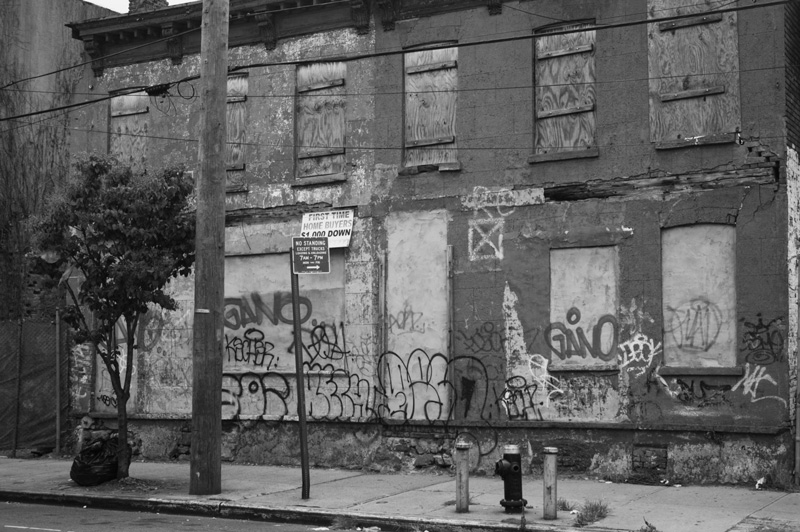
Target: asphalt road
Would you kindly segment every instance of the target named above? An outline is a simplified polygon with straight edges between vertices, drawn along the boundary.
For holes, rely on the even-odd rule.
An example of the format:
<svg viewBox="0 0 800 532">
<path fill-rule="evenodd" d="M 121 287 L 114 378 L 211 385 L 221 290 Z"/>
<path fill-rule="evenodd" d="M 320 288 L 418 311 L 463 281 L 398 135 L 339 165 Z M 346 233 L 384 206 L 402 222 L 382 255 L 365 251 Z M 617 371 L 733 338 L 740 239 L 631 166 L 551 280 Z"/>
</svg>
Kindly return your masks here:
<svg viewBox="0 0 800 532">
<path fill-rule="evenodd" d="M 119 531 L 123 532 L 162 531 L 187 531 L 198 532 L 209 531 L 232 532 L 310 532 L 321 529 L 313 526 L 289 523 L 277 523 L 176 515 L 106 510 L 100 509 L 0 502 L 0 532 L 96 532 Z"/>
</svg>

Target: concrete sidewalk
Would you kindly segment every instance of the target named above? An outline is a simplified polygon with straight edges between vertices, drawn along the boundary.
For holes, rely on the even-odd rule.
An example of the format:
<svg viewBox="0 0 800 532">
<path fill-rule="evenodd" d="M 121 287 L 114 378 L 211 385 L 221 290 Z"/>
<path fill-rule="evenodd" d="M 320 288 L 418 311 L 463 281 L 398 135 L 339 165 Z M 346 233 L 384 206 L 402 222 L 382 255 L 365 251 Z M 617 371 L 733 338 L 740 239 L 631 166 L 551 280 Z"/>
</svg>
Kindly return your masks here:
<svg viewBox="0 0 800 532">
<path fill-rule="evenodd" d="M 455 477 L 445 473 L 380 474 L 349 470 L 311 469 L 310 500 L 301 499 L 302 480 L 300 468 L 250 465 L 222 465 L 222 494 L 213 496 L 189 496 L 189 462 L 134 462 L 130 468 L 131 478 L 94 487 L 80 487 L 68 478 L 72 460 L 47 458 L 17 459 L 0 457 L 0 500 L 90 506 L 143 511 L 183 513 L 247 519 L 288 520 L 326 526 L 333 524 L 349 528 L 416 529 L 436 532 L 461 527 L 471 529 L 520 530 L 520 514 L 506 514 L 498 502 L 504 497 L 501 478 L 473 476 L 469 479 L 471 505 L 469 513 L 455 513 L 456 486 Z M 588 501 L 603 501 L 609 507 L 609 516 L 579 530 L 643 531 L 646 519 L 659 532 L 800 532 L 800 494 L 756 489 L 752 487 L 643 485 L 610 483 L 591 479 L 559 478 L 557 496 L 579 506 Z M 542 482 L 540 477 L 524 477 L 523 493 L 529 504 L 525 514 L 528 531 L 566 531 L 574 529 L 575 515 L 560 510 L 556 521 L 542 519 Z"/>
</svg>

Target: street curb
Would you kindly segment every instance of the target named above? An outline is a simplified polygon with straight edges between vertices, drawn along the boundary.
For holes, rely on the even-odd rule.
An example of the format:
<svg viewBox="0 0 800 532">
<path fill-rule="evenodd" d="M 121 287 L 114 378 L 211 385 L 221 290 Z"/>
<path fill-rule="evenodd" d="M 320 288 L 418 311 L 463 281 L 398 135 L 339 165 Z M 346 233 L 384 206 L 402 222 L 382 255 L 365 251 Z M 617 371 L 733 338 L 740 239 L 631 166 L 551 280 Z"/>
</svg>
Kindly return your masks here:
<svg viewBox="0 0 800 532">
<path fill-rule="evenodd" d="M 401 532 L 420 531 L 458 530 L 508 532 L 521 532 L 520 524 L 447 519 L 404 517 L 392 517 L 354 512 L 299 508 L 277 508 L 249 505 L 238 502 L 219 500 L 175 500 L 156 498 L 126 497 L 98 495 L 65 494 L 0 490 L 0 501 L 24 503 L 90 507 L 111 510 L 134 511 L 188 515 L 257 521 L 266 521 L 324 526 L 330 526 L 338 521 L 353 521 L 353 525 L 361 528 L 378 527 L 383 531 Z M 528 523 L 525 527 L 525 532 L 628 532 L 590 526 L 578 528 L 555 524 Z"/>
</svg>

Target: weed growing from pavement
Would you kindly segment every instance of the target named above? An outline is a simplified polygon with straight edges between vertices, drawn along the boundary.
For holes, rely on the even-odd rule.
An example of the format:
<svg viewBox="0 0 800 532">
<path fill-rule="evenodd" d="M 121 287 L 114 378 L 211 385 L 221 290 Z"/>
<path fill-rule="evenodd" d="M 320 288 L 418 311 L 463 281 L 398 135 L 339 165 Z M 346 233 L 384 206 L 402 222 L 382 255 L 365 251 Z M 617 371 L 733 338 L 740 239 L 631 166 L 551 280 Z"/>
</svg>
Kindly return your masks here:
<svg viewBox="0 0 800 532">
<path fill-rule="evenodd" d="M 562 511 L 570 512 L 575 509 L 575 504 L 571 502 L 564 498 L 559 498 L 557 502 L 557 510 Z"/>
<path fill-rule="evenodd" d="M 645 525 L 640 528 L 638 532 L 659 532 L 657 528 L 646 520 L 644 520 L 645 524 Z"/>
<path fill-rule="evenodd" d="M 582 527 L 588 525 L 606 517 L 609 511 L 607 504 L 601 501 L 589 501 L 584 504 L 578 512 L 575 519 L 575 527 Z"/>
<path fill-rule="evenodd" d="M 347 517 L 338 516 L 333 519 L 330 528 L 336 530 L 355 530 L 358 526 L 357 522 L 352 519 Z"/>
</svg>

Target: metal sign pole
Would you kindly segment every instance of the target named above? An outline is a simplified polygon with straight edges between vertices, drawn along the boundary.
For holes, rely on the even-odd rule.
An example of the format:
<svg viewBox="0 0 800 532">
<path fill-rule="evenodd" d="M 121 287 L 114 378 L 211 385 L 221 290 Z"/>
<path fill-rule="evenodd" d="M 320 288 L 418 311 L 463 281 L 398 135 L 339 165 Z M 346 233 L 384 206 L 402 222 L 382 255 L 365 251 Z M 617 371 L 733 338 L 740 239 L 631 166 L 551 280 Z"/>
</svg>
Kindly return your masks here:
<svg viewBox="0 0 800 532">
<path fill-rule="evenodd" d="M 290 261 L 293 317 L 294 347 L 296 371 L 297 409 L 299 424 L 302 477 L 302 499 L 309 499 L 309 488 L 310 480 L 309 469 L 308 438 L 306 420 L 303 366 L 303 347 L 301 335 L 299 294 L 299 285 L 298 276 L 295 272 L 294 263 L 294 253 L 290 253 Z"/>
<path fill-rule="evenodd" d="M 57 457 L 61 452 L 61 322 L 60 311 L 56 309 L 55 318 L 55 334 L 56 338 L 55 355 L 55 382 L 56 394 L 55 398 L 56 406 L 55 410 L 56 420 L 56 434 L 55 453 Z"/>
</svg>

